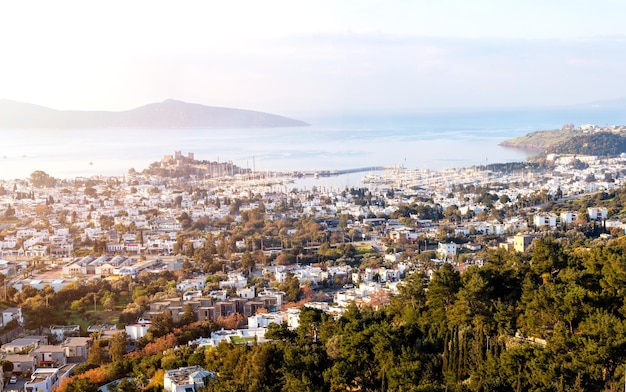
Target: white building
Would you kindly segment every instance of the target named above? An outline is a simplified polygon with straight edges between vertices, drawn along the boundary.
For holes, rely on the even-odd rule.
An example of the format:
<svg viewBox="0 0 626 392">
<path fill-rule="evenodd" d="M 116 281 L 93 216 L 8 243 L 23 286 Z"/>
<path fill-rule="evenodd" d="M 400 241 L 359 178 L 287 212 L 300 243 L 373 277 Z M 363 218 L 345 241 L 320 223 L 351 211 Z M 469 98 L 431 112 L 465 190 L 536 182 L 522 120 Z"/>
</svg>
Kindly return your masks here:
<svg viewBox="0 0 626 392">
<path fill-rule="evenodd" d="M 258 295 L 259 299 L 268 298 L 275 298 L 276 300 L 276 306 L 279 310 L 283 305 L 284 303 L 285 293 L 286 292 L 269 290 L 265 290 L 262 292 L 258 293 Z"/>
<path fill-rule="evenodd" d="M 63 341 L 66 337 L 73 336 L 79 336 L 80 332 L 80 325 L 72 325 L 66 326 L 58 325 L 54 325 L 50 327 L 50 334 L 54 336 L 57 341 Z"/>
<path fill-rule="evenodd" d="M 32 374 L 30 379 L 24 385 L 24 391 L 29 392 L 52 392 L 53 388 L 59 383 L 59 376 L 60 368 L 37 368 Z"/>
<path fill-rule="evenodd" d="M 561 223 L 564 224 L 571 224 L 578 219 L 578 212 L 572 211 L 563 211 L 565 212 L 561 212 L 560 217 Z"/>
<path fill-rule="evenodd" d="M 452 242 L 448 243 L 438 243 L 438 246 L 437 253 L 441 258 L 448 259 L 452 259 L 456 256 L 457 252 L 457 244 Z"/>
<path fill-rule="evenodd" d="M 299 325 L 300 312 L 300 308 L 289 308 L 287 311 L 287 324 L 289 328 L 294 329 L 298 327 Z"/>
<path fill-rule="evenodd" d="M 557 227 L 556 226 L 556 215 L 549 213 L 540 213 L 535 215 L 533 219 L 533 223 L 536 227 L 540 227 L 547 226 L 551 228 Z"/>
<path fill-rule="evenodd" d="M 255 287 L 253 286 L 251 287 L 245 287 L 241 288 L 241 287 L 236 289 L 236 293 L 238 297 L 242 298 L 251 299 L 255 298 Z"/>
<path fill-rule="evenodd" d="M 2 326 L 6 326 L 11 321 L 15 320 L 17 321 L 19 325 L 23 325 L 24 322 L 22 314 L 21 308 L 8 308 L 3 311 L 2 312 Z"/>
<path fill-rule="evenodd" d="M 199 388 L 205 386 L 211 379 L 215 378 L 215 374 L 206 370 L 199 366 L 190 366 L 171 370 L 166 370 L 164 377 L 164 389 L 169 392 L 195 392 Z"/>
<path fill-rule="evenodd" d="M 286 321 L 285 318 L 286 314 L 278 313 L 269 313 L 265 314 L 259 314 L 252 316 L 248 317 L 248 329 L 266 328 L 269 324 L 274 323 L 279 324 L 279 325 Z"/>
<path fill-rule="evenodd" d="M 130 340 L 137 340 L 145 336 L 147 332 L 151 325 L 151 323 L 145 321 L 125 326 L 125 330 Z"/>
<path fill-rule="evenodd" d="M 184 292 L 182 297 L 183 299 L 183 301 L 189 301 L 193 299 L 194 298 L 202 297 L 203 293 L 201 292 L 203 291 L 192 290 Z"/>
<path fill-rule="evenodd" d="M 248 283 L 247 279 L 242 274 L 238 273 L 228 273 L 228 280 L 220 281 L 219 284 L 220 289 L 227 288 L 237 288 L 246 287 Z"/>
<path fill-rule="evenodd" d="M 200 291 L 204 289 L 206 280 L 204 276 L 190 279 L 186 279 L 182 281 L 176 285 L 177 290 L 181 291 L 196 290 Z"/>
<path fill-rule="evenodd" d="M 602 207 L 589 207 L 587 210 L 589 219 L 594 220 L 602 220 L 606 219 L 608 215 L 608 211 L 606 208 Z"/>
</svg>

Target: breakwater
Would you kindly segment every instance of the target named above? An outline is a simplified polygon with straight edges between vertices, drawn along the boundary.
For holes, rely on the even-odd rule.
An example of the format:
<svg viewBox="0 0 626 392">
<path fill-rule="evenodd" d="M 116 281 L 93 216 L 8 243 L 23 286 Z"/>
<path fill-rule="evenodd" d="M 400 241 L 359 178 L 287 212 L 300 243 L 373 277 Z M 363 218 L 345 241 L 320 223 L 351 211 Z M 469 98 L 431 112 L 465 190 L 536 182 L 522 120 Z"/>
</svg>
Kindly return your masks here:
<svg viewBox="0 0 626 392">
<path fill-rule="evenodd" d="M 354 173 L 364 172 L 379 171 L 383 170 L 388 169 L 388 167 L 380 166 L 372 166 L 368 167 L 363 167 L 350 169 L 336 170 L 331 170 L 309 171 L 304 171 L 299 173 L 299 176 L 303 176 L 307 177 L 311 176 L 316 177 L 324 177 L 335 176 Z"/>
</svg>

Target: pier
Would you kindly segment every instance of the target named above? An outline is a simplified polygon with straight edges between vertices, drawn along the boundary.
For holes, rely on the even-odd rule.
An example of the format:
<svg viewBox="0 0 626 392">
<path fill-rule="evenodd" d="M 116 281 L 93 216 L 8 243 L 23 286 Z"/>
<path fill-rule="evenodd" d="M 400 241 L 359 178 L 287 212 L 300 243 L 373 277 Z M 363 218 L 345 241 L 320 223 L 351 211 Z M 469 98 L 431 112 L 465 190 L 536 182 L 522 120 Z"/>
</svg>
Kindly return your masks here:
<svg viewBox="0 0 626 392">
<path fill-rule="evenodd" d="M 336 170 L 306 171 L 301 172 L 301 176 L 314 176 L 325 177 L 341 175 L 346 174 L 363 172 L 376 171 L 382 171 L 388 168 L 381 166 L 373 166 L 371 167 L 365 167 L 349 169 L 340 170 Z"/>
</svg>

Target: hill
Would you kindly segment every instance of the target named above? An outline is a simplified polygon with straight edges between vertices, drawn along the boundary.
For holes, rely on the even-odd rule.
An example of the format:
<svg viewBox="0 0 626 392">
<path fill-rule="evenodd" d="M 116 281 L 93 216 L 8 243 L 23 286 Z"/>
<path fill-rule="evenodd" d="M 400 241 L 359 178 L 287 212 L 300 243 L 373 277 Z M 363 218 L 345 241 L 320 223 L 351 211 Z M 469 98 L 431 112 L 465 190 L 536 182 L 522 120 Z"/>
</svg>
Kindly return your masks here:
<svg viewBox="0 0 626 392">
<path fill-rule="evenodd" d="M 626 136 L 609 132 L 601 132 L 592 134 L 578 135 L 559 143 L 546 149 L 544 153 L 571 154 L 605 156 L 615 156 L 620 154 L 626 152 Z"/>
<path fill-rule="evenodd" d="M 506 140 L 500 143 L 501 146 L 528 149 L 542 151 L 566 141 L 573 137 L 579 136 L 583 134 L 582 131 L 576 130 L 571 130 L 560 129 L 556 130 L 545 130 L 532 132 L 517 138 Z"/>
<path fill-rule="evenodd" d="M 626 134 L 622 131 L 617 132 L 604 131 L 584 132 L 578 129 L 562 129 L 556 130 L 535 131 L 523 136 L 501 142 L 501 146 L 536 150 L 541 153 L 538 157 L 543 157 L 547 154 L 553 153 L 558 154 L 571 154 L 605 156 L 615 156 L 626 152 Z"/>
<path fill-rule="evenodd" d="M 166 100 L 162 102 L 150 104 L 126 111 L 93 111 L 57 110 L 37 105 L 6 100 L 0 100 L 0 128 L 25 129 L 29 128 L 76 129 L 103 129 L 107 128 L 152 129 L 213 128 L 240 128 L 304 126 L 310 125 L 301 121 L 277 115 L 261 112 L 248 110 L 208 106 L 174 100 Z"/>
</svg>

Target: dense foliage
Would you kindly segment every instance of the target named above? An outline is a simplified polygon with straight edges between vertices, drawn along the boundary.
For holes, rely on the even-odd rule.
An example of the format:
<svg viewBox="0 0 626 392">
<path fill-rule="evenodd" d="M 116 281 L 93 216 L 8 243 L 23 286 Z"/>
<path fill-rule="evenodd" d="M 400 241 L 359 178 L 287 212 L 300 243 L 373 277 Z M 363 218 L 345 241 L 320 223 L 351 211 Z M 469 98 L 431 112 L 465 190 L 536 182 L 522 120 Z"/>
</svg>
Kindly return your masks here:
<svg viewBox="0 0 626 392">
<path fill-rule="evenodd" d="M 626 137 L 609 132 L 602 132 L 585 135 L 575 136 L 568 139 L 548 148 L 545 153 L 574 154 L 585 155 L 608 156 L 616 156 L 626 151 Z"/>
<path fill-rule="evenodd" d="M 477 166 L 483 170 L 489 170 L 494 172 L 505 173 L 509 173 L 518 171 L 535 172 L 540 172 L 545 171 L 548 166 L 547 162 L 543 161 L 537 162 L 528 161 L 524 162 L 517 162 L 495 163 L 485 165 Z"/>
<path fill-rule="evenodd" d="M 489 264 L 483 268 L 471 267 L 461 274 L 445 263 L 435 274 L 426 289 L 426 279 L 421 273 L 412 274 L 390 306 L 377 310 L 352 307 L 337 321 L 316 310 L 304 309 L 296 334 L 283 327 L 273 327 L 267 334 L 274 339 L 273 344 L 246 346 L 221 345 L 215 349 L 203 350 L 206 368 L 217 372 L 219 379 L 206 390 L 260 391 L 319 391 L 360 390 L 419 391 L 432 390 L 503 391 L 618 390 L 623 383 L 626 358 L 626 297 L 623 288 L 626 281 L 626 239 L 614 240 L 606 244 L 582 248 L 573 248 L 551 238 L 536 241 L 532 254 L 527 256 L 492 250 L 488 255 Z"/>
<path fill-rule="evenodd" d="M 351 306 L 338 320 L 316 309 L 302 308 L 299 327 L 293 331 L 282 325 L 271 325 L 266 334 L 271 343 L 246 345 L 222 344 L 215 348 L 190 346 L 188 342 L 215 329 L 216 325 L 192 323 L 186 326 L 170 325 L 159 332 L 156 326 L 136 351 L 126 356 L 114 355 L 113 342 L 70 383 L 91 385 L 85 378 L 96 384 L 126 376 L 136 376 L 142 386 L 134 390 L 158 390 L 164 370 L 199 364 L 217 375 L 203 391 L 577 391 L 623 390 L 626 358 L 626 253 L 626 237 L 572 246 L 565 238 L 546 237 L 535 242 L 531 253 L 519 254 L 491 249 L 484 254 L 486 265 L 482 267 L 471 266 L 461 273 L 445 262 L 430 279 L 418 271 L 409 276 L 389 305 L 379 309 Z"/>
</svg>

